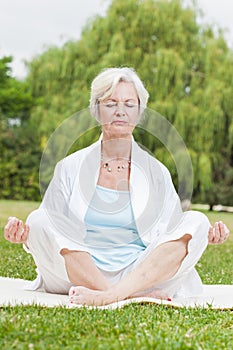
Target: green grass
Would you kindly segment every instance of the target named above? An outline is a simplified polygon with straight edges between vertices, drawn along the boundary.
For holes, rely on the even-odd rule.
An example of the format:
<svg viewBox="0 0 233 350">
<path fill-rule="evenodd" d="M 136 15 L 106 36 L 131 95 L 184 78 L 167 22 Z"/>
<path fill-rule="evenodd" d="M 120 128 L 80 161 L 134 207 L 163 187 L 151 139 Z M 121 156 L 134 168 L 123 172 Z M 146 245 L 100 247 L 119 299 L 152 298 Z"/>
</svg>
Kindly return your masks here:
<svg viewBox="0 0 233 350">
<path fill-rule="evenodd" d="M 9 216 L 16 216 L 25 221 L 26 218 L 29 213 L 37 208 L 38 208 L 40 203 L 36 202 L 26 201 L 6 200 L 0 200 L 0 227 L 3 227 L 6 223 Z"/>
<path fill-rule="evenodd" d="M 45 308 L 36 306 L 2 307 L 0 311 L 0 349 L 4 350 L 19 349 L 101 349 L 143 349 L 157 349 L 161 350 L 186 349 L 198 350 L 203 349 L 215 350 L 215 349 L 233 350 L 233 311 L 196 308 L 197 309 L 174 308 L 152 304 L 153 305 L 130 305 L 118 310 L 99 310 L 54 308 Z M 233 240 L 231 236 L 226 243 L 221 246 L 209 246 L 197 266 L 198 270 L 202 277 L 204 283 L 233 283 L 232 263 Z M 31 279 L 35 278 L 35 268 L 31 257 L 25 253 L 20 245 L 13 245 L 3 240 L 1 233 L 0 246 L 0 275 L 20 278 Z M 23 220 L 30 211 L 38 207 L 38 203 L 6 201 L 0 201 L 0 220 L 1 232 L 8 216 L 20 216 Z M 233 232 L 233 214 L 219 213 L 208 213 L 211 222 L 223 219 Z"/>
</svg>

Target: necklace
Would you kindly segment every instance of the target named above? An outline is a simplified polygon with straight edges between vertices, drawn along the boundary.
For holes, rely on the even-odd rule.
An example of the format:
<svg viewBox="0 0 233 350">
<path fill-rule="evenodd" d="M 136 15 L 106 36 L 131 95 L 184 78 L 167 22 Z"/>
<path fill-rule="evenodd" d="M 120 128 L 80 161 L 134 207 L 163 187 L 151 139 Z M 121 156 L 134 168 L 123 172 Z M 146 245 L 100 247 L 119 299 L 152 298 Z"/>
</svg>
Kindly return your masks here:
<svg viewBox="0 0 233 350">
<path fill-rule="evenodd" d="M 113 168 L 110 163 L 114 161 L 115 161 L 115 159 L 111 159 L 107 161 L 104 161 L 103 155 L 101 153 L 101 157 L 102 167 L 107 170 L 107 172 L 111 173 L 114 169 L 115 170 L 118 172 L 125 171 L 123 170 L 130 169 L 131 165 L 131 161 L 124 158 L 118 160 L 118 165 L 117 163 L 116 169 Z"/>
</svg>

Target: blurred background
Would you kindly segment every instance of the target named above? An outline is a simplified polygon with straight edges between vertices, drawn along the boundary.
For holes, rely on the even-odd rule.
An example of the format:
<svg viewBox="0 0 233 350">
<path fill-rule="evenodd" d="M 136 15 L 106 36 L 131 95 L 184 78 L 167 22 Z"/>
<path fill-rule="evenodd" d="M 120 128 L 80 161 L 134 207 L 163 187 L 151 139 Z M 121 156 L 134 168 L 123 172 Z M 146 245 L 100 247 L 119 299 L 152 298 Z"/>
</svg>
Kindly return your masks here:
<svg viewBox="0 0 233 350">
<path fill-rule="evenodd" d="M 192 161 L 194 176 L 194 186 L 192 203 L 205 204 L 211 209 L 230 210 L 233 205 L 233 29 L 233 5 L 231 1 L 200 0 L 196 1 L 174 0 L 88 0 L 82 1 L 70 0 L 33 2 L 28 0 L 0 0 L 0 199 L 40 201 L 39 176 L 39 165 L 43 151 L 52 132 L 65 120 L 79 111 L 88 107 L 90 86 L 92 80 L 103 68 L 117 66 L 130 66 L 136 70 L 148 89 L 150 96 L 148 107 L 156 111 L 173 124 L 183 139 L 189 151 Z M 176 186 L 178 182 L 175 163 L 165 147 L 154 137 L 145 131 L 135 129 L 135 138 L 168 167 Z M 92 132 L 85 133 L 77 141 L 71 151 L 85 146 L 98 137 L 99 129 L 94 128 Z"/>
</svg>

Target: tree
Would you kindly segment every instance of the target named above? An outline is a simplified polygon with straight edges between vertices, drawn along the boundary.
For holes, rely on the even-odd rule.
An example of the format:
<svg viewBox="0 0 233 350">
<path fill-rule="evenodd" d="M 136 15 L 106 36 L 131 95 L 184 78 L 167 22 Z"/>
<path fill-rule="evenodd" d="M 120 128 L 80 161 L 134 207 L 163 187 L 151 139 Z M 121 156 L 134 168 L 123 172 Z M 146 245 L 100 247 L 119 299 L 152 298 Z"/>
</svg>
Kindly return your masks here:
<svg viewBox="0 0 233 350">
<path fill-rule="evenodd" d="M 232 199 L 224 195 L 223 186 L 219 186 L 217 193 L 215 184 L 220 181 L 225 185 L 229 182 L 228 175 L 221 170 L 226 167 L 231 175 L 233 163 L 233 102 L 232 97 L 233 53 L 224 40 L 224 33 L 220 30 L 216 35 L 210 26 L 205 27 L 197 23 L 198 9 L 193 5 L 186 7 L 185 1 L 177 0 L 113 0 L 105 17 L 97 17 L 89 21 L 83 31 L 81 39 L 76 42 L 68 42 L 60 49 L 52 47 L 29 64 L 30 73 L 27 80 L 33 95 L 39 103 L 32 113 L 32 120 L 37 123 L 42 141 L 48 140 L 52 131 L 67 117 L 88 105 L 90 82 L 102 68 L 123 65 L 134 67 L 144 82 L 150 93 L 149 107 L 155 109 L 173 123 L 183 138 L 190 152 L 193 162 L 195 178 L 194 200 L 213 202 L 221 201 L 225 204 L 232 204 Z M 136 129 L 135 136 L 170 168 L 171 163 L 162 145 L 155 138 Z M 174 163 L 170 169 L 175 176 Z"/>
<path fill-rule="evenodd" d="M 29 123 L 29 117 L 31 108 L 33 103 L 32 98 L 28 89 L 27 84 L 21 82 L 11 77 L 10 72 L 9 64 L 13 59 L 10 57 L 5 57 L 0 60 L 0 124 L 0 198 L 23 199 L 39 199 L 38 176 L 38 165 L 40 157 L 40 152 L 38 152 L 38 139 L 34 129 Z"/>
</svg>

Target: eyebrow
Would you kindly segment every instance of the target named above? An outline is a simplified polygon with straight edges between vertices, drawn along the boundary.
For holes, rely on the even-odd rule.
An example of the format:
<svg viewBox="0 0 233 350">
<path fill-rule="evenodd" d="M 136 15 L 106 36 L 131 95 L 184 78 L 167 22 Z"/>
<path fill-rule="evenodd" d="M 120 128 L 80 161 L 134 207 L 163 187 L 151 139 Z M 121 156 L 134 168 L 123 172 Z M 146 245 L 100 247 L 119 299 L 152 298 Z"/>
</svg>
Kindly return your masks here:
<svg viewBox="0 0 233 350">
<path fill-rule="evenodd" d="M 124 102 L 135 101 L 137 100 L 133 98 L 129 98 L 123 101 Z M 109 98 L 105 101 L 112 101 L 117 102 L 119 101 L 113 98 Z"/>
</svg>

